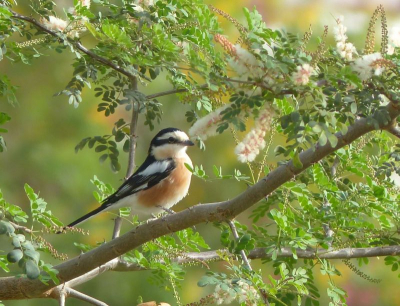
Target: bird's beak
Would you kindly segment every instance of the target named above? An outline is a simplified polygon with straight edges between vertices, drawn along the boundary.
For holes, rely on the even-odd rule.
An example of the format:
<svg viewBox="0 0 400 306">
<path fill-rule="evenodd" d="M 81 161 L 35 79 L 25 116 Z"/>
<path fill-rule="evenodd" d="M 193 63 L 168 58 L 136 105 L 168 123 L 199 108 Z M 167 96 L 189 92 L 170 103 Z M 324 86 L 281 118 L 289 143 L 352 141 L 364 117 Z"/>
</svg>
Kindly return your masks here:
<svg viewBox="0 0 400 306">
<path fill-rule="evenodd" d="M 192 141 L 188 140 L 184 141 L 181 143 L 181 144 L 185 146 L 193 146 L 194 144 Z"/>
</svg>

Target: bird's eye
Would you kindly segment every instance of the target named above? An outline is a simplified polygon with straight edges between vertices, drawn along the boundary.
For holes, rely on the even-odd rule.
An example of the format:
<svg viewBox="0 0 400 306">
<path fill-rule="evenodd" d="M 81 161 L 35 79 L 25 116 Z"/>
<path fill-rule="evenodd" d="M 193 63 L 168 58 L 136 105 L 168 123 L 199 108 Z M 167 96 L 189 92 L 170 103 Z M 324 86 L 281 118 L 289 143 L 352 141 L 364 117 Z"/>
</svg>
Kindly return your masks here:
<svg viewBox="0 0 400 306">
<path fill-rule="evenodd" d="M 175 141 L 176 140 L 172 137 L 169 137 L 168 139 L 168 143 L 174 143 Z"/>
</svg>

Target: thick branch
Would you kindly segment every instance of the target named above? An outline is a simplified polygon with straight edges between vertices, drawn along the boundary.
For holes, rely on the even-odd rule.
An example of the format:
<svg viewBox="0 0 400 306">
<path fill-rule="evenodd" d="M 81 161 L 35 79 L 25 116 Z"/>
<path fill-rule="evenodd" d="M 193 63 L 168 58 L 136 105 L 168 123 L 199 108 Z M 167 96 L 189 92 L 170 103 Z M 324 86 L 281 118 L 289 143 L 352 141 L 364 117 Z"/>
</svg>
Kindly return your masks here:
<svg viewBox="0 0 400 306">
<path fill-rule="evenodd" d="M 387 131 L 398 138 L 400 138 L 400 129 L 396 126 L 391 126 L 385 130 Z"/>
<path fill-rule="evenodd" d="M 54 267 L 59 271 L 58 276 L 61 282 L 67 282 L 102 265 L 115 258 L 149 241 L 164 235 L 179 231 L 203 222 L 225 221 L 233 218 L 259 201 L 264 198 L 289 180 L 326 156 L 340 148 L 344 147 L 363 135 L 375 129 L 373 126 L 368 124 L 366 118 L 361 118 L 349 127 L 346 134 L 337 133 L 338 143 L 336 147 L 332 148 L 329 143 L 323 146 L 318 145 L 303 152 L 299 156 L 304 167 L 300 169 L 295 167 L 292 161 L 278 167 L 257 183 L 249 188 L 241 194 L 231 200 L 215 203 L 196 205 L 178 213 L 169 215 L 138 226 L 122 236 L 88 252 Z M 11 299 L 22 299 L 46 296 L 54 284 L 47 286 L 43 284 L 38 280 L 33 281 L 23 278 L 8 277 L 1 280 L 0 293 L 0 300 Z M 393 121 L 400 114 L 400 110 L 391 102 L 388 106 L 388 111 Z M 388 127 L 394 123 L 390 121 L 389 125 L 381 125 L 381 130 Z"/>
</svg>

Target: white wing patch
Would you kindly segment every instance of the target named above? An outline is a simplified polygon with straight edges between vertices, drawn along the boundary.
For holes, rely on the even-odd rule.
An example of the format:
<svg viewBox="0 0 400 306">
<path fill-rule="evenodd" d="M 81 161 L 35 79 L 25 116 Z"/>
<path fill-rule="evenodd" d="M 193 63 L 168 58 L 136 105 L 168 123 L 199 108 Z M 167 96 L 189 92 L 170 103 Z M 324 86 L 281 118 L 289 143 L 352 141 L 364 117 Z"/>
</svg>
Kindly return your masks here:
<svg viewBox="0 0 400 306">
<path fill-rule="evenodd" d="M 138 175 L 143 176 L 151 176 L 155 174 L 156 173 L 161 173 L 165 172 L 169 165 L 170 165 L 170 161 L 159 161 L 151 164 L 145 169 L 142 171 L 138 173 Z"/>
</svg>

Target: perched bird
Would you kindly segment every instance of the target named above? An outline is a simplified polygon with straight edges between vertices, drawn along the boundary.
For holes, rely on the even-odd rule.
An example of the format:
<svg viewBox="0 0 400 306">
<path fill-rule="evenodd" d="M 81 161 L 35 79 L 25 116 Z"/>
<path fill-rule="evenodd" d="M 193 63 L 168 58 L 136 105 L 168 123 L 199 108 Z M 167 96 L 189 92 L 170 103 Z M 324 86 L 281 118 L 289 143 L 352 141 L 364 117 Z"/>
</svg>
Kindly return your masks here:
<svg viewBox="0 0 400 306">
<path fill-rule="evenodd" d="M 131 206 L 133 214 L 148 218 L 152 215 L 157 214 L 169 209 L 187 195 L 191 179 L 191 172 L 186 168 L 185 163 L 192 167 L 192 161 L 186 153 L 187 146 L 193 146 L 194 144 L 184 132 L 176 128 L 167 128 L 160 131 L 151 141 L 147 157 L 143 164 L 120 186 L 118 190 L 103 201 L 101 206 L 66 226 L 72 227 L 85 221 L 101 212 Z"/>
</svg>

